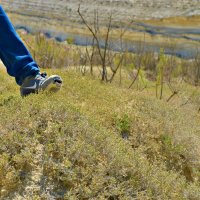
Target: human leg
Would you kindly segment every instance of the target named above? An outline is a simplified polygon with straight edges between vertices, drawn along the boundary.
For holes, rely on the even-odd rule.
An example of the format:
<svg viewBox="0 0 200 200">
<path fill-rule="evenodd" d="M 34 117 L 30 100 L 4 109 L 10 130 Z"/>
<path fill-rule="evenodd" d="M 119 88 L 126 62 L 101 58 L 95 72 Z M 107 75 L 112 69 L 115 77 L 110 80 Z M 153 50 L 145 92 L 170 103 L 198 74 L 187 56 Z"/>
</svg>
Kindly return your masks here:
<svg viewBox="0 0 200 200">
<path fill-rule="evenodd" d="M 16 32 L 7 15 L 2 7 L 0 5 L 0 58 L 6 67 L 7 69 L 8 74 L 14 77 L 15 77 L 16 81 L 19 85 L 21 85 L 24 79 L 29 76 L 33 76 L 38 75 L 40 71 L 38 66 L 32 57 L 20 38 Z"/>
</svg>

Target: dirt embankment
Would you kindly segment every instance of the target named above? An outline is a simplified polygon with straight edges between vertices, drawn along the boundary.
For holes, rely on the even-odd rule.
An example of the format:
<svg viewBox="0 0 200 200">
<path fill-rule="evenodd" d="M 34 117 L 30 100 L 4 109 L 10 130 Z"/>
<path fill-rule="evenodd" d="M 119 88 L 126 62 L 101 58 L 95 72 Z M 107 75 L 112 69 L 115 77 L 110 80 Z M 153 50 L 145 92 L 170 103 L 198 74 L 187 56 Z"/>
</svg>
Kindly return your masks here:
<svg viewBox="0 0 200 200">
<path fill-rule="evenodd" d="M 0 0 L 0 4 L 7 10 L 12 12 L 16 12 L 21 14 L 41 17 L 52 18 L 63 20 L 68 20 L 74 22 L 81 21 L 77 14 L 77 8 L 81 3 L 82 11 L 88 19 L 93 19 L 94 9 L 98 9 L 99 13 L 99 19 L 103 22 L 107 19 L 107 15 L 112 11 L 114 13 L 114 17 L 116 21 L 124 21 L 130 18 L 135 19 L 141 19 L 164 18 L 174 16 L 183 16 L 200 15 L 200 0 L 167 0 L 169 1 L 163 0 L 106 0 L 50 0 L 46 1 L 36 0 L 15 0 L 11 1 L 7 0 Z"/>
</svg>

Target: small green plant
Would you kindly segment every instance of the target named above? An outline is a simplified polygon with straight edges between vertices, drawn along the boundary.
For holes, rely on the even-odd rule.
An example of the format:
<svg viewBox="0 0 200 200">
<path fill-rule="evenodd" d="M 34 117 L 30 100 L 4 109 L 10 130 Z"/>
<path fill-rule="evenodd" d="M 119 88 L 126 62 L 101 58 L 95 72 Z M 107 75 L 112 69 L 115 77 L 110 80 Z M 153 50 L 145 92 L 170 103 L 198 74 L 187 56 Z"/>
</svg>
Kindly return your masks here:
<svg viewBox="0 0 200 200">
<path fill-rule="evenodd" d="M 125 114 L 121 117 L 118 117 L 116 121 L 116 126 L 118 130 L 118 132 L 119 130 L 123 138 L 127 138 L 129 136 L 130 132 L 130 122 L 131 124 L 130 119 L 128 115 L 129 114 Z"/>
<path fill-rule="evenodd" d="M 68 44 L 73 44 L 74 43 L 74 39 L 72 37 L 68 37 L 70 38 L 66 38 L 68 39 L 66 40 Z"/>
</svg>

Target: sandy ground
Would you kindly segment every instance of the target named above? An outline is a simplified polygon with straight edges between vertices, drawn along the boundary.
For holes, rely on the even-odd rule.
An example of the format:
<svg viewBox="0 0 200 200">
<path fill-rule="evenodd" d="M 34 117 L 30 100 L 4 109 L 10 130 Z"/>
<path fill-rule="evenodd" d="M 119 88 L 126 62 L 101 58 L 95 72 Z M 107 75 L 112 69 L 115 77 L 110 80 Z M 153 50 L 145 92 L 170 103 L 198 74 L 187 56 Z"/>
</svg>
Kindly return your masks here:
<svg viewBox="0 0 200 200">
<path fill-rule="evenodd" d="M 89 19 L 93 19 L 94 10 L 98 8 L 99 14 L 100 21 L 104 21 L 108 14 L 112 12 L 116 21 L 125 21 L 128 19 L 142 19 L 163 18 L 173 16 L 181 16 L 200 15 L 200 0 L 162 0 L 94 0 L 50 0 L 46 1 L 36 0 L 0 0 L 0 4 L 8 11 L 17 12 L 26 15 L 44 16 L 48 18 L 66 19 L 75 22 L 81 21 L 77 14 L 77 9 L 80 3 L 83 12 L 85 16 Z"/>
</svg>

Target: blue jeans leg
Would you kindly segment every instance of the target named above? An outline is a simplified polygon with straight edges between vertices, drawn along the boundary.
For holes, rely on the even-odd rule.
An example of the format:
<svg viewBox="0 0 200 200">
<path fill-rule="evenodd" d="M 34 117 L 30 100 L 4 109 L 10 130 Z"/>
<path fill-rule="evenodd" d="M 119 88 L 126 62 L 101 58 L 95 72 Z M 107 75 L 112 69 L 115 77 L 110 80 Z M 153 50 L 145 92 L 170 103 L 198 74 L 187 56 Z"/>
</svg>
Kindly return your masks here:
<svg viewBox="0 0 200 200">
<path fill-rule="evenodd" d="M 17 84 L 21 85 L 24 79 L 28 76 L 34 75 L 38 74 L 40 70 L 38 66 L 25 46 L 20 38 L 16 32 L 7 15 L 4 10 L 0 4 L 0 58 L 6 67 L 9 75 L 15 77 Z"/>
</svg>

